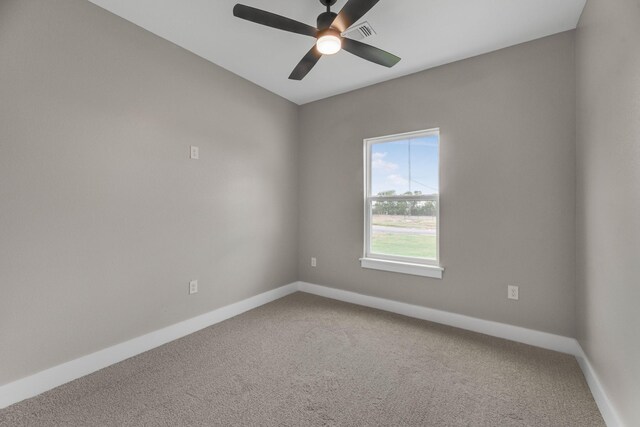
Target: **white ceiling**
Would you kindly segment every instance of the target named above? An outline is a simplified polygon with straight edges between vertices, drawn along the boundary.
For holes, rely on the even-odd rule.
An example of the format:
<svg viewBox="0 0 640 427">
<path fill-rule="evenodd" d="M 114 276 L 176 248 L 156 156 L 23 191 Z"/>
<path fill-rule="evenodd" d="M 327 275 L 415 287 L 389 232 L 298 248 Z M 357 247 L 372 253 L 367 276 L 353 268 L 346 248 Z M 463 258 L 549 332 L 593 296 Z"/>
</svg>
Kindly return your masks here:
<svg viewBox="0 0 640 427">
<path fill-rule="evenodd" d="M 393 68 L 389 69 L 363 60 L 343 51 L 335 55 L 323 57 L 302 82 L 288 79 L 289 74 L 314 43 L 313 38 L 269 28 L 233 17 L 232 8 L 238 2 L 289 17 L 314 26 L 317 15 L 324 10 L 319 0 L 89 0 L 94 3 L 220 66 L 298 104 L 302 104 L 437 66 L 575 28 L 587 0 L 381 0 L 360 22 L 367 20 L 378 34 L 362 41 L 400 56 L 402 60 Z M 338 11 L 347 0 L 338 0 L 332 10 Z"/>
</svg>

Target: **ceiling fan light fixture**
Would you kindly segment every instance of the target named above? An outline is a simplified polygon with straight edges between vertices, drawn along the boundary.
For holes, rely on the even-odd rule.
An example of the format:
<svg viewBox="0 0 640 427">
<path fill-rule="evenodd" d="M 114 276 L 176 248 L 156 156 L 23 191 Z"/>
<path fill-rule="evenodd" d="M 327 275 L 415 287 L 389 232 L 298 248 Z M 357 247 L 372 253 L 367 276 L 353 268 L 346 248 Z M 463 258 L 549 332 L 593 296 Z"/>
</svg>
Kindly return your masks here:
<svg viewBox="0 0 640 427">
<path fill-rule="evenodd" d="M 332 29 L 329 29 L 320 35 L 316 43 L 317 48 L 320 53 L 326 55 L 331 55 L 336 53 L 340 51 L 342 47 L 342 41 L 339 32 Z"/>
</svg>

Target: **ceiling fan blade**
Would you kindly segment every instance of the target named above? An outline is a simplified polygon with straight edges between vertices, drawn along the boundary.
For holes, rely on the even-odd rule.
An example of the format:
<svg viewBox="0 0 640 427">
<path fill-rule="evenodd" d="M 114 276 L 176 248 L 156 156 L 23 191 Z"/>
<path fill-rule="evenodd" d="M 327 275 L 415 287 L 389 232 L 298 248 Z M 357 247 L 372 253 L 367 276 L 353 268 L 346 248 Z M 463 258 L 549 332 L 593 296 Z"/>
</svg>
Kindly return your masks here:
<svg viewBox="0 0 640 427">
<path fill-rule="evenodd" d="M 346 38 L 342 38 L 342 48 L 352 54 L 360 57 L 364 59 L 390 68 L 397 64 L 402 59 L 390 53 L 375 47 L 362 43 L 358 41 Z"/>
<path fill-rule="evenodd" d="M 377 4 L 379 0 L 349 0 L 339 13 L 331 25 L 343 32 L 348 28 L 355 23 Z"/>
<path fill-rule="evenodd" d="M 273 13 L 240 4 L 236 4 L 233 9 L 233 13 L 236 17 L 274 28 L 286 31 L 313 37 L 317 37 L 318 30 L 314 27 Z"/>
<path fill-rule="evenodd" d="M 295 80 L 302 80 L 311 70 L 322 56 L 322 55 L 317 49 L 315 44 L 306 55 L 302 59 L 294 69 L 288 79 Z"/>
</svg>

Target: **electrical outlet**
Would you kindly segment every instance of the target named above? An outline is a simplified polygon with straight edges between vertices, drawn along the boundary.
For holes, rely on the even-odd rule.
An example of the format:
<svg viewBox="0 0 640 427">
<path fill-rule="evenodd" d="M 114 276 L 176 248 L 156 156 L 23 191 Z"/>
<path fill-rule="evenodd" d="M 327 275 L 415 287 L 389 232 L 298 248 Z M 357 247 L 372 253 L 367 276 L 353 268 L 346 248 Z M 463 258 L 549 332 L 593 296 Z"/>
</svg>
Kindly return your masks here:
<svg viewBox="0 0 640 427">
<path fill-rule="evenodd" d="M 199 159 L 199 147 L 195 146 L 191 146 L 190 149 L 190 159 L 194 159 L 195 160 Z"/>
<path fill-rule="evenodd" d="M 518 300 L 519 298 L 519 287 L 517 286 L 513 286 L 509 285 L 508 288 L 508 299 L 514 300 Z"/>
<path fill-rule="evenodd" d="M 317 265 L 317 259 L 314 257 L 312 257 L 311 260 L 311 265 L 312 267 L 316 267 Z"/>
<path fill-rule="evenodd" d="M 198 282 L 197 280 L 193 280 L 189 282 L 189 294 L 194 294 L 198 292 Z"/>
</svg>

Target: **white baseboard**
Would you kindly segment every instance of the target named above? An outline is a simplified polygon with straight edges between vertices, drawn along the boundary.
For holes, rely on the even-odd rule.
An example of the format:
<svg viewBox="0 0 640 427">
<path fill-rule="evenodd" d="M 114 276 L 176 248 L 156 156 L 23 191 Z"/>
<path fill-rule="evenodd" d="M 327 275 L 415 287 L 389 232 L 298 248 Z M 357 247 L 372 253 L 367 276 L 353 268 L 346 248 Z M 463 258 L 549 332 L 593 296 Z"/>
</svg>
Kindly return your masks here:
<svg viewBox="0 0 640 427">
<path fill-rule="evenodd" d="M 4 385 L 0 386 L 0 409 L 51 389 L 182 337 L 298 291 L 304 292 L 359 305 L 365 306 L 489 335 L 573 355 L 578 361 L 597 404 L 608 427 L 625 427 L 600 383 L 597 375 L 577 340 L 571 338 L 434 309 L 303 282 L 295 282 L 167 327 L 96 352 L 48 369 Z"/>
<path fill-rule="evenodd" d="M 298 283 L 292 283 L 263 293 L 164 328 L 53 367 L 7 384 L 0 386 L 0 409 L 34 396 L 91 373 L 200 330 L 290 294 L 298 290 Z"/>
<path fill-rule="evenodd" d="M 618 413 L 605 391 L 596 372 L 590 362 L 583 349 L 579 345 L 580 354 L 575 356 L 582 370 L 589 387 L 607 426 L 610 427 L 625 427 Z"/>
<path fill-rule="evenodd" d="M 566 337 L 529 329 L 444 311 L 356 293 L 303 282 L 299 282 L 298 289 L 301 291 L 325 297 L 382 310 L 463 329 L 510 340 L 560 352 L 575 355 L 579 355 L 578 344 L 574 338 Z"/>
<path fill-rule="evenodd" d="M 304 282 L 298 282 L 298 290 L 304 292 L 363 306 L 374 308 L 403 315 L 459 328 L 551 350 L 569 354 L 575 356 L 581 368 L 600 411 L 608 427 L 625 427 L 603 388 L 585 353 L 576 339 L 501 323 L 480 319 L 458 314 L 366 295 Z"/>
</svg>

